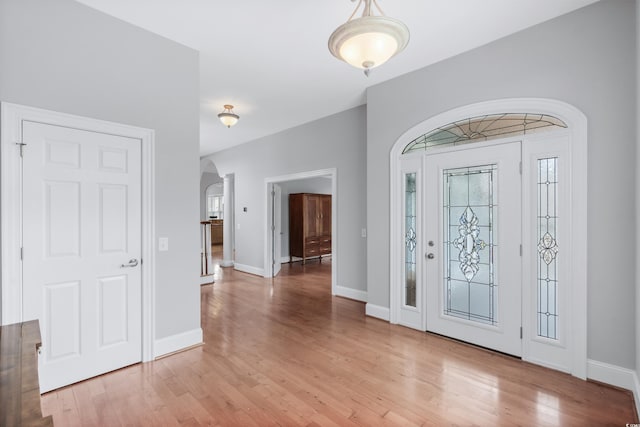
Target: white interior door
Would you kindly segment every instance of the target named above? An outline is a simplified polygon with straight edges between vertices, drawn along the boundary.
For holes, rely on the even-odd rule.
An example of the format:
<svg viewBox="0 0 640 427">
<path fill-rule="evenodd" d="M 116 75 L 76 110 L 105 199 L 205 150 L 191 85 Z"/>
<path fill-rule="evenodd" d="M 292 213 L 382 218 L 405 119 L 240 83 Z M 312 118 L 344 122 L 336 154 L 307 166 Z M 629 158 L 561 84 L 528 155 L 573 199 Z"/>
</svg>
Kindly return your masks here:
<svg viewBox="0 0 640 427">
<path fill-rule="evenodd" d="M 40 319 L 43 344 L 39 360 L 40 388 L 44 392 L 140 361 L 142 345 L 141 333 L 141 144 L 139 140 L 111 135 L 25 121 L 22 140 L 26 144 L 23 161 L 23 320 Z"/>
<path fill-rule="evenodd" d="M 282 190 L 281 186 L 277 184 L 273 184 L 273 189 L 272 194 L 273 198 L 272 233 L 272 240 L 273 244 L 272 253 L 273 258 L 272 263 L 272 276 L 276 276 L 281 271 L 282 245 Z"/>
<path fill-rule="evenodd" d="M 430 155 L 426 157 L 425 176 L 425 230 L 427 321 L 427 330 L 514 355 L 521 355 L 521 212 L 520 141 Z"/>
</svg>

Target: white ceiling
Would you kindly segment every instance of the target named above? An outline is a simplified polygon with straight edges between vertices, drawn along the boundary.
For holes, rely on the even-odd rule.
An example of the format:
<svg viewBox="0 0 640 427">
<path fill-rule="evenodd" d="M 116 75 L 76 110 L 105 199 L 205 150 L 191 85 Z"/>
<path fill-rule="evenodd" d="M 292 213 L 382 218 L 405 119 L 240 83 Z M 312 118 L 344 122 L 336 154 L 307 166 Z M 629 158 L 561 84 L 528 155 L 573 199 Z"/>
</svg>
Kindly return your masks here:
<svg viewBox="0 0 640 427">
<path fill-rule="evenodd" d="M 411 38 L 406 50 L 382 66 L 373 70 L 367 79 L 362 72 L 334 58 L 327 49 L 327 41 L 333 30 L 347 20 L 357 3 L 345 0 L 77 0 L 89 6 L 200 51 L 200 153 L 205 155 L 363 104 L 367 87 L 469 50 L 510 34 L 592 3 L 597 0 L 378 0 L 386 15 L 403 21 L 410 28 Z M 240 119 L 237 125 L 229 129 L 223 126 L 216 117 L 226 103 L 233 104 Z"/>
</svg>

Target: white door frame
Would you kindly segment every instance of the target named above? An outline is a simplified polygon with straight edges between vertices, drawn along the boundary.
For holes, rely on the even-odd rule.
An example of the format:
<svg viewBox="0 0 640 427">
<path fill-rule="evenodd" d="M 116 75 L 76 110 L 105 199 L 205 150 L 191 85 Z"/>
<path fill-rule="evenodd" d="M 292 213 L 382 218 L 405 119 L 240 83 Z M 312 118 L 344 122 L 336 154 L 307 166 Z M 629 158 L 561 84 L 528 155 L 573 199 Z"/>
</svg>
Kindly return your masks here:
<svg viewBox="0 0 640 427">
<path fill-rule="evenodd" d="M 265 178 L 264 183 L 265 206 L 264 225 L 264 277 L 268 278 L 271 277 L 271 270 L 270 265 L 273 255 L 272 256 L 270 225 L 269 220 L 272 202 L 270 185 L 274 183 L 279 183 L 323 176 L 330 176 L 332 184 L 332 258 L 331 262 L 332 266 L 332 295 L 336 295 L 336 291 L 338 264 L 338 255 L 337 240 L 336 236 L 338 227 L 337 202 L 337 168 L 318 170 Z"/>
<path fill-rule="evenodd" d="M 140 140 L 142 148 L 142 255 L 141 259 L 142 285 L 142 362 L 153 360 L 154 354 L 153 350 L 155 333 L 155 253 L 154 249 L 155 235 L 155 175 L 154 170 L 155 134 L 153 130 L 126 125 L 11 103 L 1 102 L 1 130 L 0 149 L 1 163 L 0 180 L 1 250 L 1 270 L 0 282 L 2 301 L 1 321 L 4 325 L 23 321 L 22 304 L 22 265 L 21 258 L 22 236 L 22 202 L 21 198 L 22 178 L 19 143 L 22 139 L 22 122 L 34 122 L 126 137 Z"/>
<path fill-rule="evenodd" d="M 401 181 L 400 177 L 402 150 L 415 138 L 445 124 L 468 118 L 491 114 L 506 113 L 527 113 L 534 112 L 558 117 L 568 125 L 570 182 L 570 209 L 576 213 L 565 227 L 570 227 L 570 253 L 571 289 L 569 297 L 573 304 L 569 320 L 572 333 L 570 374 L 585 380 L 587 372 L 587 119 L 583 113 L 571 105 L 557 100 L 537 98 L 513 98 L 476 103 L 444 112 L 425 120 L 403 133 L 395 142 L 390 153 L 390 273 L 390 323 L 398 323 L 399 318 L 401 287 L 400 283 L 402 255 L 401 215 L 398 206 L 402 205 Z M 522 360 L 529 360 L 527 350 L 526 340 L 533 338 L 531 331 L 525 331 Z M 529 301 L 523 301 L 523 306 L 529 306 Z"/>
<path fill-rule="evenodd" d="M 282 228 L 281 218 L 282 220 L 282 197 L 282 189 L 279 183 L 272 183 L 271 202 L 271 219 L 270 232 L 271 243 L 270 247 L 271 251 L 271 277 L 275 277 L 280 272 L 281 268 Z M 280 223 L 275 220 L 278 218 Z M 279 235 L 279 239 L 275 237 Z"/>
</svg>

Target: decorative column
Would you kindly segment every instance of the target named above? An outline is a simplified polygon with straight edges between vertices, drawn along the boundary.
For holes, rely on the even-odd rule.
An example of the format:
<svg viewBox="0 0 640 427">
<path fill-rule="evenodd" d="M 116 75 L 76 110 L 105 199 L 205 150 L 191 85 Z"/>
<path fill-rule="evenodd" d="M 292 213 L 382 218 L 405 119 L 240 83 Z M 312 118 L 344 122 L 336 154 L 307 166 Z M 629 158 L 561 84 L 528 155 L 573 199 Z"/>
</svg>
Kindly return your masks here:
<svg viewBox="0 0 640 427">
<path fill-rule="evenodd" d="M 220 264 L 221 267 L 233 267 L 233 230 L 234 222 L 233 196 L 234 188 L 233 175 L 228 174 L 223 177 L 223 198 L 224 202 L 223 221 L 223 260 Z"/>
</svg>

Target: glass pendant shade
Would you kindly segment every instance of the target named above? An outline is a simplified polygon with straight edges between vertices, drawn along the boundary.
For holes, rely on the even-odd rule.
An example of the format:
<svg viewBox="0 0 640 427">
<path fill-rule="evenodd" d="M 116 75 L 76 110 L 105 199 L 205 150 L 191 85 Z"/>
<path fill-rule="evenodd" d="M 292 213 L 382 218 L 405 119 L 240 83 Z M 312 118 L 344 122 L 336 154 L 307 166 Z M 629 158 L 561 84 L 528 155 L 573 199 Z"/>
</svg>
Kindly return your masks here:
<svg viewBox="0 0 640 427">
<path fill-rule="evenodd" d="M 223 124 L 229 128 L 235 125 L 239 119 L 239 116 L 233 112 L 233 105 L 224 105 L 224 110 L 220 114 L 219 112 L 218 117 Z"/>
<path fill-rule="evenodd" d="M 355 67 L 367 70 L 381 65 L 405 48 L 409 40 L 409 31 L 405 24 L 397 20 L 384 16 L 371 16 L 371 0 L 365 0 L 365 9 L 362 17 L 350 20 L 336 29 L 329 38 L 329 49 L 335 57 Z"/>
</svg>

